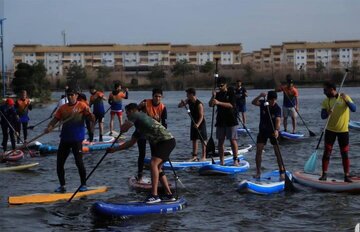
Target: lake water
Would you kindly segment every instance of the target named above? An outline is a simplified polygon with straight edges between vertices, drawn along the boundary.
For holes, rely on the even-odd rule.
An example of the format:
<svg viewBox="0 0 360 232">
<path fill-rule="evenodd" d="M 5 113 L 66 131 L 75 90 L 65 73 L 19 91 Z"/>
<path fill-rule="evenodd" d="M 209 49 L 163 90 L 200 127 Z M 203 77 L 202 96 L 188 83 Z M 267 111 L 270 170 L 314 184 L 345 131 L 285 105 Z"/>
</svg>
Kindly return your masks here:
<svg viewBox="0 0 360 232">
<path fill-rule="evenodd" d="M 286 193 L 263 196 L 237 193 L 236 186 L 242 180 L 251 177 L 255 172 L 255 149 L 245 155 L 250 164 L 250 171 L 234 176 L 211 177 L 201 176 L 195 170 L 176 172 L 188 190 L 179 192 L 188 200 L 188 207 L 175 214 L 145 216 L 120 220 L 103 222 L 96 220 L 91 213 L 91 205 L 97 201 L 125 202 L 135 200 L 144 200 L 146 193 L 137 193 L 128 187 L 128 178 L 137 172 L 137 146 L 128 150 L 108 155 L 88 181 L 88 186 L 105 185 L 110 187 L 108 192 L 79 200 L 73 200 L 70 204 L 62 202 L 50 204 L 40 204 L 16 206 L 8 206 L 6 197 L 39 192 L 51 192 L 59 185 L 56 173 L 56 154 L 39 157 L 22 159 L 22 163 L 37 162 L 41 163 L 38 167 L 24 172 L 16 172 L 0 173 L 0 231 L 174 231 L 178 230 L 199 231 L 354 231 L 356 224 L 360 222 L 360 196 L 343 193 L 326 193 L 296 185 L 301 191 L 292 194 Z M 282 143 L 280 147 L 287 170 L 292 171 L 301 170 L 309 156 L 313 153 L 325 122 L 320 117 L 320 105 L 324 96 L 320 88 L 308 89 L 300 89 L 300 113 L 310 129 L 318 135 L 314 137 L 309 137 L 302 142 Z M 189 159 L 191 155 L 191 144 L 189 138 L 189 130 L 190 120 L 185 109 L 177 108 L 178 101 L 185 98 L 185 92 L 181 91 L 164 92 L 164 102 L 168 109 L 168 128 L 177 140 L 177 146 L 171 155 L 172 161 Z M 351 170 L 352 174 L 359 174 L 360 162 L 360 137 L 359 132 L 350 131 L 350 148 Z M 250 90 L 247 105 L 248 125 L 255 139 L 259 120 L 259 109 L 249 102 L 263 90 Z M 79 184 L 79 178 L 73 158 L 70 154 L 65 167 L 66 171 L 67 188 L 76 188 Z M 340 154 L 336 144 L 330 163 L 329 175 L 343 177 Z M 36 108 L 30 113 L 31 121 L 29 125 L 33 125 L 49 116 L 55 104 L 51 104 L 42 108 Z M 263 156 L 263 172 L 277 168 L 276 159 L 269 143 Z M 90 172 L 105 152 L 100 151 L 84 155 L 84 160 L 88 173 Z M 207 105 L 211 91 L 198 91 L 198 98 L 205 103 L 207 126 L 210 133 L 211 110 Z M 150 91 L 130 92 L 129 97 L 124 103 L 139 102 L 143 99 L 152 97 Z M 58 145 L 59 133 L 53 132 L 39 139 L 42 143 Z M 360 88 L 349 88 L 342 89 L 351 96 L 360 109 Z M 46 125 L 42 124 L 29 132 L 29 139 L 41 133 Z M 298 131 L 303 132 L 308 136 L 307 130 L 298 117 Z M 253 143 L 248 137 L 239 137 L 239 144 Z M 352 120 L 360 120 L 359 112 L 351 114 Z M 58 99 L 61 93 L 54 93 L 54 99 Z M 277 100 L 282 104 L 282 93 Z M 172 172 L 168 171 L 168 177 L 173 178 Z M 108 122 L 104 125 L 108 131 Z M 322 153 L 322 145 L 318 152 Z"/>
</svg>

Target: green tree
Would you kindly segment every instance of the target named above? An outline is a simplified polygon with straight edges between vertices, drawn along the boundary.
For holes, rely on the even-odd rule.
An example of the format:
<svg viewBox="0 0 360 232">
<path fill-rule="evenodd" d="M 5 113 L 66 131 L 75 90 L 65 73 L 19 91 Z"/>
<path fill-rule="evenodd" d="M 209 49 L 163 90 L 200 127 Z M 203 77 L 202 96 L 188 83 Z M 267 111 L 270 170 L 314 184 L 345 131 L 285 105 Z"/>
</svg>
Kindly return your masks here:
<svg viewBox="0 0 360 232">
<path fill-rule="evenodd" d="M 322 61 L 318 61 L 320 62 L 316 62 L 316 66 L 315 71 L 317 74 L 322 73 L 324 72 L 326 67 L 325 66 Z"/>
<path fill-rule="evenodd" d="M 103 81 L 108 78 L 109 78 L 111 73 L 113 70 L 113 68 L 105 66 L 100 66 L 97 70 L 97 78 Z"/>
<path fill-rule="evenodd" d="M 213 73 L 215 69 L 215 66 L 213 62 L 209 61 L 207 61 L 204 65 L 200 66 L 200 72 L 205 73 Z"/>
<path fill-rule="evenodd" d="M 249 63 L 248 63 L 244 65 L 243 68 L 245 73 L 244 76 L 248 78 L 250 78 L 254 75 L 255 71 L 251 64 Z"/>
<path fill-rule="evenodd" d="M 89 87 L 84 85 L 86 85 L 85 80 L 86 82 L 87 74 L 85 68 L 81 67 L 81 66 L 76 64 L 72 64 L 68 70 L 66 76 L 68 85 L 77 88 L 87 88 Z"/>
<path fill-rule="evenodd" d="M 50 100 L 51 95 L 51 91 L 49 89 L 50 82 L 46 79 L 46 68 L 43 62 L 36 62 L 33 66 L 33 72 L 32 79 L 35 84 L 35 88 L 33 91 L 32 96 L 42 98 L 40 99 L 46 100 Z"/>
<path fill-rule="evenodd" d="M 158 65 L 154 65 L 151 69 L 151 71 L 148 75 L 149 79 L 152 80 L 161 80 L 165 79 L 166 75 L 165 71 L 164 71 L 163 67 L 162 67 Z"/>
<path fill-rule="evenodd" d="M 182 82 L 182 88 L 186 87 L 185 86 L 185 76 L 189 74 L 191 74 L 194 69 L 194 66 L 190 64 L 187 60 L 184 59 L 177 62 L 176 63 L 172 68 L 171 71 L 172 72 L 174 76 L 179 77 L 177 76 L 182 76 L 183 81 Z"/>
</svg>

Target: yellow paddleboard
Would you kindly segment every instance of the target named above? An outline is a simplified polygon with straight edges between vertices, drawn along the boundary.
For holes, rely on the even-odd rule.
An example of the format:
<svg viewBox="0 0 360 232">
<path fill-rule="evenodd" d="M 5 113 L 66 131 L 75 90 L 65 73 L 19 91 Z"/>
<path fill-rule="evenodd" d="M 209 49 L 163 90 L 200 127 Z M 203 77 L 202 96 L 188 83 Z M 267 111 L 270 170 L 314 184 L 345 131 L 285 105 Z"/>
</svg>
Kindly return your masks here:
<svg viewBox="0 0 360 232">
<path fill-rule="evenodd" d="M 28 169 L 36 166 L 40 164 L 38 163 L 29 163 L 31 164 L 18 165 L 14 166 L 16 165 L 10 166 L 0 167 L 0 172 L 11 171 L 19 171 Z"/>
<path fill-rule="evenodd" d="M 9 204 L 17 205 L 22 204 L 43 203 L 47 203 L 64 200 L 68 200 L 73 194 L 75 191 L 74 192 L 58 193 L 38 193 L 26 195 L 18 196 L 10 196 L 8 199 Z M 107 186 L 99 186 L 97 187 L 88 187 L 88 191 L 80 192 L 77 193 L 74 198 L 78 198 L 90 195 L 106 192 L 108 188 Z"/>
</svg>

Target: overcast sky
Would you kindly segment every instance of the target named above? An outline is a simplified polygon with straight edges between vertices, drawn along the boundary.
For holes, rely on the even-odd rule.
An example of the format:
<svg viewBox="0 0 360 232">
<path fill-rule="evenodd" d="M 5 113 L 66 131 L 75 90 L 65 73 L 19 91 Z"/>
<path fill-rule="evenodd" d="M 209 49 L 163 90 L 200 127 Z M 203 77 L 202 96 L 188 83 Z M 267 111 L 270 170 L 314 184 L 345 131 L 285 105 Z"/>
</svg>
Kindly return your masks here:
<svg viewBox="0 0 360 232">
<path fill-rule="evenodd" d="M 12 56 L 11 51 L 14 44 L 41 44 L 58 45 L 62 44 L 61 31 L 65 30 L 67 43 L 105 43 L 138 44 L 153 42 L 162 42 L 196 44 L 242 43 L 245 53 L 274 45 L 279 45 L 285 41 L 310 41 L 314 42 L 350 39 L 360 39 L 360 0 L 354 0 L 0 0 L 0 18 L 3 11 L 4 23 L 5 61 L 9 64 Z"/>
</svg>

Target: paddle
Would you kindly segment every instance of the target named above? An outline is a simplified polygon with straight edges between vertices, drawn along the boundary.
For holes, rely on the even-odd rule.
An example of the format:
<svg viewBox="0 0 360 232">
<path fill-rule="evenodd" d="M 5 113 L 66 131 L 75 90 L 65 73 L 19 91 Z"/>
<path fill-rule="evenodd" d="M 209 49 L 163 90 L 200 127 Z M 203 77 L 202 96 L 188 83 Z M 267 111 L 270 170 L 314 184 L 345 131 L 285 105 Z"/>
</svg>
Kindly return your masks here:
<svg viewBox="0 0 360 232">
<path fill-rule="evenodd" d="M 211 132 L 210 137 L 206 145 L 206 153 L 211 156 L 215 155 L 215 144 L 212 135 L 213 135 L 214 119 L 215 107 L 214 105 L 212 111 L 211 128 Z M 216 65 L 215 74 L 214 87 L 213 91 L 217 90 L 216 89 L 217 80 L 218 76 L 218 58 L 215 59 Z"/>
<path fill-rule="evenodd" d="M 275 152 L 275 156 L 276 155 L 278 160 L 279 160 L 284 172 L 285 176 L 285 191 L 287 191 L 292 192 L 296 190 L 286 171 L 284 163 L 282 157 L 280 149 L 278 140 L 275 138 L 276 141 L 275 146 L 275 147 L 278 152 Z M 266 107 L 269 118 L 273 131 L 275 131 L 275 127 L 273 122 L 272 119 L 269 107 L 269 103 L 267 102 L 263 103 Z"/>
<path fill-rule="evenodd" d="M 255 145 L 256 145 L 256 143 L 252 136 L 250 132 L 242 121 L 239 115 L 237 117 L 238 119 L 241 123 L 243 127 L 246 131 L 249 136 Z"/>
<path fill-rule="evenodd" d="M 175 185 L 176 193 L 177 197 L 175 198 L 178 198 L 177 181 L 178 181 L 183 188 L 186 189 L 186 187 L 185 186 L 179 178 L 175 171 L 175 170 L 170 159 L 170 157 L 168 161 L 172 169 L 174 175 L 175 181 Z"/>
<path fill-rule="evenodd" d="M 283 92 L 284 94 L 288 99 L 292 106 L 295 110 L 298 115 L 302 121 L 304 125 L 307 129 L 309 133 L 309 135 L 312 137 L 317 135 L 309 129 L 302 117 L 296 107 L 295 107 L 287 93 L 284 90 Z"/>
<path fill-rule="evenodd" d="M 316 171 L 317 165 L 317 152 L 323 136 L 325 132 L 332 114 L 330 114 L 327 119 L 323 130 L 321 134 L 315 150 L 306 162 L 304 167 L 304 171 L 308 173 L 313 173 Z M 348 74 L 349 69 L 346 69 L 346 71 L 342 80 L 338 93 L 340 93 L 344 83 L 345 80 Z M 338 101 L 339 100 L 336 100 L 330 111 L 333 111 Z M 339 95 L 338 97 L 340 97 L 340 94 Z"/>
<path fill-rule="evenodd" d="M 87 175 L 86 179 L 87 181 L 90 177 L 101 163 L 105 158 L 109 152 L 108 153 L 107 149 L 105 153 L 95 166 L 89 174 Z M 70 198 L 69 198 L 67 202 L 70 203 L 71 201 L 79 191 L 82 185 L 80 185 Z M 122 132 L 119 133 L 119 134 L 113 142 L 110 147 L 111 148 L 115 145 L 120 138 L 122 134 Z"/>
<path fill-rule="evenodd" d="M 201 133 L 197 127 L 195 127 L 200 139 L 201 143 L 206 146 L 207 146 L 207 144 L 201 134 Z M 190 109 L 186 106 L 186 102 L 184 105 L 184 106 L 186 109 L 188 114 L 191 119 L 192 123 L 195 125 L 196 123 L 193 117 L 192 117 Z M 215 162 L 211 153 L 210 155 L 212 162 L 212 164 L 215 164 Z"/>
<path fill-rule="evenodd" d="M 49 116 L 49 117 L 45 119 L 34 125 L 26 127 L 28 128 L 26 129 L 31 129 L 31 130 L 35 128 L 33 127 L 35 127 L 50 119 L 52 118 L 52 115 Z"/>
</svg>

